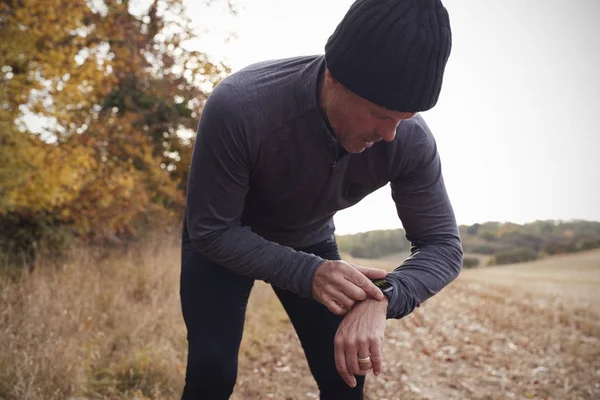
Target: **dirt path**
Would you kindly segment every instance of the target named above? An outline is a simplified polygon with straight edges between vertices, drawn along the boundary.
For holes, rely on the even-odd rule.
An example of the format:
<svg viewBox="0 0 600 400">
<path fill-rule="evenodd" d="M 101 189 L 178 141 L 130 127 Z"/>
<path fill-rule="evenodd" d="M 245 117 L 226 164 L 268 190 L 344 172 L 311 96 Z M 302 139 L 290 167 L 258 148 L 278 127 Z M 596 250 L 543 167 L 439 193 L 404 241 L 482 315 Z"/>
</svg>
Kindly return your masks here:
<svg viewBox="0 0 600 400">
<path fill-rule="evenodd" d="M 600 398 L 600 329 L 597 297 L 600 287 L 600 281 L 595 280 L 600 270 L 600 251 L 521 265 L 466 271 L 458 280 L 407 318 L 388 322 L 384 347 L 384 372 L 378 377 L 368 376 L 365 399 L 595 399 Z M 267 285 L 261 283 L 256 286 L 252 296 L 240 360 L 240 374 L 233 399 L 265 398 L 288 399 L 303 399 L 318 398 L 318 392 L 309 372 L 299 344 L 283 310 Z"/>
</svg>

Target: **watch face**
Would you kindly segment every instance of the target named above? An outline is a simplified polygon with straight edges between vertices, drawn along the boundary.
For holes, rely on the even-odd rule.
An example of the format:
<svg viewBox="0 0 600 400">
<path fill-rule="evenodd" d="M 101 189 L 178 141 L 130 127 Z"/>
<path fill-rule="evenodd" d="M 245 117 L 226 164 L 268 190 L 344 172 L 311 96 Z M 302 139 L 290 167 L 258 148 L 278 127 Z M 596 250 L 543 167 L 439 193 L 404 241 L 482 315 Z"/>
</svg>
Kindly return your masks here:
<svg viewBox="0 0 600 400">
<path fill-rule="evenodd" d="M 392 289 L 393 289 L 393 285 L 385 280 L 386 279 L 378 279 L 372 281 L 374 284 L 384 292 L 388 291 Z"/>
</svg>

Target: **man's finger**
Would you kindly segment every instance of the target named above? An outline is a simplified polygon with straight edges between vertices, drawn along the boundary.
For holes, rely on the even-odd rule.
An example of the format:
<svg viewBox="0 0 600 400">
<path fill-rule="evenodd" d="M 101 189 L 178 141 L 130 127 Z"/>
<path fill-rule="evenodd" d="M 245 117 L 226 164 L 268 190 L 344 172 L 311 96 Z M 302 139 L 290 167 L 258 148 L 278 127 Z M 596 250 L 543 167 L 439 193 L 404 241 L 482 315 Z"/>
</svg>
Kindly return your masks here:
<svg viewBox="0 0 600 400">
<path fill-rule="evenodd" d="M 355 279 L 356 279 L 355 284 L 364 290 L 367 295 L 377 300 L 383 300 L 384 296 L 380 289 L 376 286 L 365 276 L 361 274 L 358 274 Z"/>
<path fill-rule="evenodd" d="M 356 269 L 368 278 L 372 280 L 375 279 L 383 279 L 387 276 L 387 271 L 380 269 L 370 268 L 358 265 L 353 265 Z"/>
<path fill-rule="evenodd" d="M 326 306 L 330 311 L 336 315 L 345 315 L 348 310 L 348 309 L 343 307 L 335 301 L 331 300 L 326 302 Z"/>
<path fill-rule="evenodd" d="M 365 363 L 360 363 L 359 366 L 360 372 L 357 374 L 355 375 L 362 375 L 362 376 L 366 375 L 368 371 L 372 369 L 372 364 L 370 361 Z"/>
<path fill-rule="evenodd" d="M 342 378 L 350 387 L 354 388 L 356 385 L 356 379 L 348 370 L 346 362 L 346 356 L 341 341 L 335 340 L 334 345 L 335 360 L 336 366 L 338 372 Z"/>
<path fill-rule="evenodd" d="M 369 346 L 367 345 L 365 346 L 361 346 L 358 351 L 357 358 L 358 369 L 356 375 L 365 375 L 367 371 L 372 368 L 371 356 L 369 352 Z"/>
<path fill-rule="evenodd" d="M 381 373 L 382 367 L 382 358 L 381 343 L 378 341 L 372 341 L 370 349 L 371 355 L 371 361 L 374 375 L 377 376 Z"/>
<path fill-rule="evenodd" d="M 347 296 L 342 292 L 337 292 L 335 295 L 335 302 L 339 304 L 341 306 L 348 310 L 349 309 L 353 307 L 355 303 L 355 300 Z"/>
<path fill-rule="evenodd" d="M 355 283 L 357 277 L 346 277 L 346 281 L 340 284 L 340 291 L 345 295 L 351 299 L 355 301 L 361 301 L 365 300 L 368 296 L 366 292 Z"/>
<path fill-rule="evenodd" d="M 356 348 L 351 348 L 347 347 L 345 348 L 346 362 L 347 368 L 350 373 L 354 375 L 359 375 L 360 373 L 360 369 L 358 361 L 357 350 Z"/>
</svg>

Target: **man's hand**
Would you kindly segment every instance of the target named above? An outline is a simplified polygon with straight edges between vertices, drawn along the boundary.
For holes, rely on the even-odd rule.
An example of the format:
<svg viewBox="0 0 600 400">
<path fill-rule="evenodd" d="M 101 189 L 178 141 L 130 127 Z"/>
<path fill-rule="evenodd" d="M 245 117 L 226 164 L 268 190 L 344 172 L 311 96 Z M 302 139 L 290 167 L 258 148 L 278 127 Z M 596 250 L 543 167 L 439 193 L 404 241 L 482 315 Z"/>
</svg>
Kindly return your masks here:
<svg viewBox="0 0 600 400">
<path fill-rule="evenodd" d="M 343 379 L 350 387 L 356 387 L 356 382 L 354 375 L 365 375 L 368 370 L 372 368 L 375 376 L 380 374 L 382 367 L 382 352 L 381 347 L 384 335 L 388 302 L 387 297 L 380 301 L 369 299 L 354 306 L 345 316 L 338 329 L 334 340 L 335 358 L 336 368 Z M 370 357 L 370 362 L 359 363 L 359 358 L 366 359 Z"/>
<path fill-rule="evenodd" d="M 343 315 L 358 301 L 365 300 L 368 296 L 381 301 L 385 297 L 381 292 L 371 281 L 371 279 L 381 279 L 386 277 L 386 270 L 368 268 L 356 265 L 352 265 L 343 261 L 329 260 L 321 264 L 317 270 L 314 277 L 312 291 L 314 299 L 325 305 L 330 311 L 337 315 Z"/>
</svg>

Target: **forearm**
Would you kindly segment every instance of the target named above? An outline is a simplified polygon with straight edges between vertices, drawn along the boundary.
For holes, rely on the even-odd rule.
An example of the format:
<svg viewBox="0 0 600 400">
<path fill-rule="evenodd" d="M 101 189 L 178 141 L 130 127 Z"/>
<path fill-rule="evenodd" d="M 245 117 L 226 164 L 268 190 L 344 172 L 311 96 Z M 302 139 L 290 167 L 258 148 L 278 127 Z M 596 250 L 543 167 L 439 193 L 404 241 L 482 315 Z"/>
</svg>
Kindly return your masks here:
<svg viewBox="0 0 600 400">
<path fill-rule="evenodd" d="M 399 319 L 411 313 L 415 308 L 434 295 L 455 279 L 459 275 L 462 264 L 462 249 L 457 238 L 423 245 L 413 249 L 411 256 L 392 272 L 388 274 L 387 280 L 394 286 L 388 308 L 387 317 Z"/>
<path fill-rule="evenodd" d="M 196 249 L 208 258 L 232 270 L 237 273 L 270 283 L 276 286 L 293 292 L 308 298 L 312 297 L 312 284 L 314 276 L 316 270 L 324 260 L 314 255 L 296 251 L 288 247 L 268 241 L 252 232 L 248 227 L 233 226 L 207 234 L 197 229 L 199 222 L 192 216 L 188 216 L 188 226 L 190 238 Z"/>
<path fill-rule="evenodd" d="M 405 157 L 407 163 L 405 169 L 392 183 L 392 194 L 399 216 L 406 231 L 406 237 L 412 243 L 411 256 L 389 275 L 390 282 L 395 286 L 388 311 L 388 318 L 401 318 L 410 313 L 423 302 L 437 293 L 459 275 L 462 265 L 462 249 L 456 219 L 444 183 L 441 164 L 434 138 L 422 119 L 417 119 L 413 138 L 412 146 L 407 146 Z"/>
</svg>

